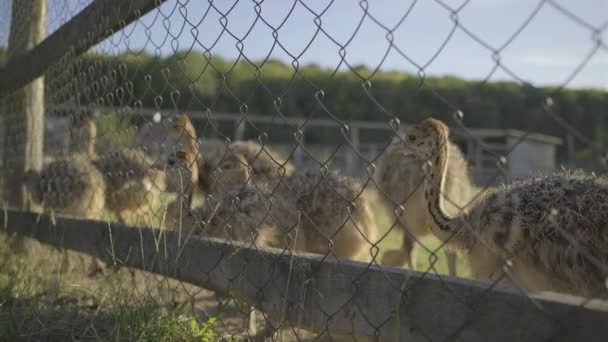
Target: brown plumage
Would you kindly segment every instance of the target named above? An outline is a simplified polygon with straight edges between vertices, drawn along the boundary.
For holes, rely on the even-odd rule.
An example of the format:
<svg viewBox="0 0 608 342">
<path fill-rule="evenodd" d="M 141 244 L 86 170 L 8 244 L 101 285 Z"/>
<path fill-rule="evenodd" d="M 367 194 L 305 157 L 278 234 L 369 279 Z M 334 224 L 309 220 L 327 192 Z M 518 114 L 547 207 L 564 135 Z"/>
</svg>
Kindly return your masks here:
<svg viewBox="0 0 608 342">
<path fill-rule="evenodd" d="M 45 166 L 40 172 L 31 170 L 26 173 L 25 183 L 33 203 L 41 206 L 46 210 L 51 210 L 60 214 L 78 217 L 96 219 L 101 218 L 105 202 L 105 183 L 102 175 L 87 159 L 80 156 L 54 161 Z"/>
<path fill-rule="evenodd" d="M 251 141 L 237 141 L 229 145 L 218 162 L 208 161 L 201 165 L 199 182 L 202 190 L 207 193 L 217 193 L 237 189 L 248 184 L 264 184 L 265 186 L 274 187 L 279 183 L 281 179 L 294 173 L 294 165 L 289 161 L 285 160 L 282 156 L 267 145 L 263 146 Z"/>
<path fill-rule="evenodd" d="M 129 215 L 143 216 L 156 214 L 151 210 L 159 205 L 160 199 L 160 194 L 165 188 L 165 172 L 156 168 L 154 163 L 145 152 L 139 149 L 130 148 L 100 156 L 93 160 L 93 163 L 104 176 L 107 188 L 106 193 L 106 208 L 122 221 L 126 221 Z"/>
<path fill-rule="evenodd" d="M 329 172 L 325 173 L 318 170 L 308 170 L 295 173 L 281 181 L 272 196 L 273 201 L 277 209 L 274 220 L 279 228 L 293 238 L 295 232 L 304 240 L 304 247 L 295 249 L 320 254 L 334 253 L 338 257 L 356 260 L 367 260 L 371 259 L 370 249 L 372 244 L 376 242 L 376 230 L 375 219 L 369 202 L 360 183 L 354 179 Z M 299 234 L 293 228 L 299 222 Z"/>
<path fill-rule="evenodd" d="M 170 217 L 182 217 L 181 228 L 190 231 L 201 232 L 209 236 L 254 242 L 261 228 L 264 232 L 264 241 L 267 246 L 321 254 L 333 253 L 339 257 L 357 260 L 370 260 L 370 246 L 376 239 L 376 229 L 374 215 L 359 183 L 352 179 L 332 173 L 325 173 L 315 170 L 308 170 L 285 177 L 279 182 L 242 185 L 237 189 L 214 193 L 201 209 L 195 209 L 188 212 L 186 205 L 174 204 Z M 235 162 L 229 170 L 231 174 L 243 174 L 239 170 L 247 172 L 247 163 L 241 160 Z M 197 164 L 189 162 L 185 158 L 182 164 L 171 162 L 181 168 L 191 168 Z M 272 242 L 271 236 L 280 237 Z M 276 233 L 268 233 L 274 229 Z M 181 210 L 175 210 L 178 206 Z"/>
<path fill-rule="evenodd" d="M 405 264 L 412 268 L 416 267 L 415 253 L 420 240 L 431 233 L 430 229 L 431 219 L 424 195 L 424 181 L 423 162 L 414 156 L 410 148 L 405 142 L 403 134 L 393 140 L 378 164 L 378 168 L 374 174 L 374 178 L 379 188 L 378 198 L 385 207 L 399 216 L 392 219 L 391 223 L 395 222 L 396 228 L 402 231 L 403 235 L 401 249 L 397 250 L 386 251 L 382 260 L 383 264 L 393 266 L 401 266 Z M 446 197 L 446 210 L 453 216 L 472 199 L 471 182 L 469 176 L 467 162 L 458 146 L 450 142 L 449 147 L 451 152 L 446 177 L 444 193 Z M 455 276 L 456 254 L 452 251 L 446 249 L 445 254 L 447 259 L 449 274 Z M 401 205 L 402 211 L 398 210 Z"/>
<path fill-rule="evenodd" d="M 129 215 L 143 216 L 155 214 L 152 209 L 158 206 L 160 199 L 160 193 L 164 190 L 165 184 L 164 172 L 154 167 L 154 162 L 143 150 L 135 148 L 125 148 L 124 150 L 99 156 L 95 152 L 95 145 L 97 133 L 97 128 L 94 119 L 85 119 L 71 131 L 73 151 L 72 155 L 76 155 L 88 158 L 103 176 L 105 187 L 105 208 L 122 221 L 126 221 Z"/>
<path fill-rule="evenodd" d="M 176 139 L 169 135 L 169 131 L 167 126 L 167 122 L 163 121 L 159 122 L 150 121 L 145 123 L 139 127 L 135 135 L 135 146 L 142 149 L 150 158 L 156 161 L 166 160 L 166 159 L 171 152 L 175 150 L 174 147 L 177 143 Z"/>
<path fill-rule="evenodd" d="M 167 220 L 169 227 L 179 231 L 184 236 L 198 234 L 278 248 L 284 248 L 294 251 L 302 251 L 326 255 L 333 254 L 339 257 L 365 261 L 370 259 L 372 243 L 376 243 L 376 230 L 374 217 L 360 184 L 351 179 L 330 173 L 324 174 L 319 171 L 310 170 L 281 178 L 280 182 L 248 184 L 240 183 L 238 187 L 224 192 L 215 192 L 201 209 L 190 210 L 186 199 L 193 189 L 180 185 L 179 189 L 185 195 L 169 205 L 167 212 Z M 187 152 L 178 152 L 176 160 L 169 159 L 168 168 L 177 169 L 166 173 L 181 175 L 173 178 L 190 179 L 193 183 L 197 182 L 197 165 L 194 161 L 194 156 Z M 227 170 L 229 179 L 239 179 L 249 168 L 247 161 L 239 154 L 231 154 L 232 162 Z M 255 310 L 251 310 L 250 333 L 254 335 Z M 260 336 L 267 336 L 274 331 L 269 323 Z"/>
<path fill-rule="evenodd" d="M 446 145 L 449 131 L 446 125 L 436 119 L 426 119 L 409 132 L 408 139 L 417 157 L 428 162 L 425 186 L 425 195 L 433 221 L 432 230 L 440 239 L 455 247 L 466 251 L 473 275 L 480 280 L 500 281 L 531 289 L 564 292 L 585 296 L 608 297 L 606 286 L 608 252 L 608 180 L 580 171 L 567 171 L 515 181 L 489 193 L 471 206 L 468 213 L 453 217 L 444 210 L 444 200 L 441 194 L 445 185 L 445 175 L 449 151 Z"/>
<path fill-rule="evenodd" d="M 106 184 L 103 176 L 91 162 L 89 158 L 80 154 L 75 154 L 69 158 L 54 161 L 45 166 L 41 171 L 27 171 L 25 178 L 25 183 L 28 190 L 30 199 L 34 204 L 42 206 L 43 210 L 49 212 L 55 212 L 62 215 L 99 220 L 102 216 L 105 206 Z M 102 271 L 103 267 L 95 257 L 91 257 L 88 273 L 92 275 Z M 70 265 L 68 254 L 66 254 L 66 267 Z"/>
<path fill-rule="evenodd" d="M 79 157 L 88 161 L 90 161 L 96 157 L 97 126 L 94 118 L 90 117 L 80 118 L 81 119 L 75 118 L 74 125 L 70 128 L 69 137 L 70 145 L 69 149 L 71 157 Z M 91 261 L 89 267 L 89 275 L 94 275 L 103 272 L 105 268 L 102 262 L 95 257 L 91 257 Z M 104 201 L 103 209 L 105 209 L 106 204 L 105 202 L 107 194 L 105 190 L 105 179 L 103 179 L 104 186 Z M 97 173 L 103 178 L 103 175 L 97 170 L 94 171 Z M 101 216 L 101 209 L 99 214 Z"/>
</svg>

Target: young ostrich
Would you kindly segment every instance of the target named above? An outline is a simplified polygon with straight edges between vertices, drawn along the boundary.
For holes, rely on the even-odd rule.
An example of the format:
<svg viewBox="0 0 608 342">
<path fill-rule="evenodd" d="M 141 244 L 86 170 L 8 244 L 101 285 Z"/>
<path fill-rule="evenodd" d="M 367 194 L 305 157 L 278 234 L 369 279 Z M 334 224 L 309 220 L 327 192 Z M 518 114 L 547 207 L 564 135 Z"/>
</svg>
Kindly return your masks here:
<svg viewBox="0 0 608 342">
<path fill-rule="evenodd" d="M 51 210 L 61 214 L 84 218 L 97 219 L 101 217 L 105 202 L 105 183 L 102 175 L 86 158 L 76 155 L 71 158 L 58 160 L 51 162 L 40 171 L 29 170 L 25 176 L 25 183 L 33 203 L 41 206 L 46 210 Z"/>
<path fill-rule="evenodd" d="M 403 210 L 397 219 L 396 226 L 403 234 L 401 249 L 388 251 L 383 256 L 382 263 L 391 266 L 401 266 L 406 264 L 411 268 L 416 268 L 416 248 L 420 239 L 430 234 L 431 217 L 427 208 L 423 184 L 425 177 L 422 167 L 424 163 L 416 158 L 401 136 L 394 139 L 381 160 L 374 175 L 376 182 L 380 189 L 379 197 L 381 202 L 386 208 L 394 209 L 401 203 Z M 452 216 L 456 214 L 471 200 L 471 182 L 469 176 L 467 163 L 459 147 L 449 141 L 448 146 L 450 151 L 449 166 L 447 170 L 444 193 L 447 198 L 446 209 Z M 449 275 L 456 276 L 456 252 L 446 249 L 445 253 Z"/>
<path fill-rule="evenodd" d="M 40 171 L 29 170 L 26 174 L 24 180 L 31 200 L 34 204 L 42 206 L 43 210 L 71 216 L 92 219 L 101 219 L 105 203 L 105 193 L 106 187 L 103 175 L 92 165 L 89 159 L 80 155 L 75 155 L 70 158 L 51 162 Z M 89 267 L 89 275 L 94 275 L 103 269 L 95 257 L 91 257 L 91 263 Z M 67 266 L 69 268 L 69 260 L 65 259 Z M 63 255 L 67 259 L 67 254 Z"/>
<path fill-rule="evenodd" d="M 279 241 L 278 230 L 270 226 L 263 226 L 258 228 L 258 235 L 254 234 L 255 228 L 246 224 L 246 220 L 237 220 L 226 226 L 220 225 L 217 219 L 213 219 L 216 210 L 220 213 L 217 217 L 225 219 L 231 214 L 227 211 L 230 206 L 227 197 L 221 197 L 220 205 L 208 203 L 201 209 L 191 210 L 191 203 L 194 190 L 198 185 L 198 166 L 195 154 L 185 151 L 179 151 L 168 158 L 166 168 L 167 180 L 167 191 L 178 193 L 178 197 L 166 207 L 165 222 L 167 228 L 178 231 L 183 237 L 198 233 L 205 228 L 206 235 L 215 237 L 226 238 L 234 240 L 247 241 L 253 235 L 254 242 L 259 245 L 278 247 Z M 256 311 L 252 306 L 250 310 L 248 331 L 252 335 L 257 335 L 256 318 Z M 239 201 L 240 210 L 250 213 L 249 208 L 253 205 L 263 204 L 263 202 Z M 261 213 L 259 209 L 252 212 L 252 214 Z"/>
<path fill-rule="evenodd" d="M 77 125 L 70 129 L 70 153 L 69 157 L 53 161 L 47 165 L 40 171 L 29 170 L 25 177 L 25 183 L 33 203 L 58 213 L 82 218 L 99 219 L 102 214 L 105 203 L 104 196 L 106 186 L 102 175 L 91 162 L 91 158 L 94 154 L 94 147 L 97 134 L 96 125 L 92 119 L 84 119 Z"/>
<path fill-rule="evenodd" d="M 247 182 L 253 177 L 250 170 L 254 169 L 242 154 L 230 153 L 220 163 L 221 173 L 216 174 L 211 181 L 201 178 L 210 176 L 204 172 L 199 172 L 199 184 L 206 184 L 208 190 L 218 198 L 210 200 L 200 213 L 203 219 L 212 211 L 220 223 L 224 220 L 220 212 L 216 212 L 215 207 L 219 201 L 221 207 L 233 213 L 232 199 L 244 197 L 249 199 L 244 203 L 251 203 L 239 216 L 246 217 L 248 222 L 255 222 L 279 229 L 283 240 L 292 242 L 281 245 L 294 250 L 320 254 L 334 253 L 338 257 L 356 260 L 367 260 L 370 256 L 369 248 L 375 241 L 377 232 L 373 213 L 368 199 L 363 193 L 362 186 L 355 180 L 332 173 L 315 170 L 300 171 L 284 177 L 279 174 L 274 178 L 265 179 L 260 177 L 254 182 Z M 267 203 L 268 199 L 273 199 L 269 210 Z"/>
<path fill-rule="evenodd" d="M 242 185 L 237 189 L 230 190 L 213 197 L 200 209 L 188 210 L 187 206 L 177 203 L 168 210 L 168 217 L 181 218 L 180 232 L 185 235 L 201 233 L 208 236 L 241 241 L 252 242 L 259 245 L 327 255 L 333 252 L 338 257 L 366 261 L 371 257 L 370 247 L 376 240 L 375 219 L 360 184 L 350 179 L 331 173 L 310 170 L 284 177 L 281 182 L 270 184 L 263 183 Z M 176 156 L 178 160 L 168 160 L 169 167 L 176 166 L 178 177 L 168 176 L 172 179 L 190 179 L 194 184 L 197 180 L 196 164 L 192 155 L 186 152 L 178 152 Z M 224 164 L 223 178 L 235 179 L 247 173 L 249 167 L 243 158 L 233 160 L 233 164 Z M 252 309 L 250 319 L 250 332 L 255 335 L 255 317 Z M 261 336 L 267 336 L 276 330 L 268 323 Z M 174 184 L 185 191 L 186 197 L 192 193 L 192 187 Z M 168 171 L 168 175 L 176 174 L 176 171 Z M 173 220 L 178 225 L 180 220 Z"/>
<path fill-rule="evenodd" d="M 150 215 L 152 209 L 159 204 L 161 192 L 165 189 L 165 172 L 155 168 L 155 164 L 145 152 L 136 148 L 128 148 L 123 150 L 104 155 L 93 160 L 93 164 L 102 172 L 105 178 L 107 187 L 106 196 L 106 208 L 125 223 L 130 215 L 142 216 Z"/>
<path fill-rule="evenodd" d="M 76 155 L 80 155 L 92 160 L 93 164 L 103 176 L 106 184 L 105 198 L 105 208 L 112 213 L 120 220 L 125 222 L 129 215 L 144 215 L 149 214 L 151 208 L 158 204 L 165 180 L 163 171 L 153 168 L 154 163 L 143 150 L 131 148 L 97 157 L 95 148 L 97 133 L 97 128 L 94 119 L 86 119 L 77 127 L 71 131 L 71 144 Z"/>
<path fill-rule="evenodd" d="M 547 176 L 541 176 L 513 182 L 487 195 L 472 205 L 467 213 L 457 216 L 451 216 L 446 212 L 443 193 L 449 157 L 448 138 L 449 128 L 440 121 L 431 118 L 422 122 L 409 132 L 408 139 L 416 156 L 426 162 L 425 196 L 432 221 L 432 231 L 438 238 L 456 248 L 466 251 L 474 277 L 481 280 L 500 281 L 531 289 L 563 292 L 585 296 L 608 297 L 605 283 L 608 260 L 608 212 L 605 207 L 608 202 L 608 180 L 579 171 L 566 171 Z M 505 278 L 502 270 L 507 270 L 509 276 Z"/>
<path fill-rule="evenodd" d="M 185 235 L 196 234 L 203 232 L 208 236 L 224 238 L 242 241 L 248 241 L 256 227 L 255 222 L 263 222 L 261 206 L 265 205 L 264 200 L 259 192 L 248 186 L 246 190 L 228 192 L 213 199 L 200 209 L 190 209 L 189 204 L 193 193 L 198 181 L 197 165 L 195 156 L 188 152 L 179 151 L 168 158 L 166 171 L 168 179 L 167 190 L 178 193 L 178 198 L 167 206 L 166 221 L 170 229 L 179 231 Z M 259 245 L 278 247 L 279 243 L 279 238 L 275 228 L 266 224 L 259 239 L 255 238 L 252 241 Z M 224 221 L 234 213 L 233 204 L 233 199 L 237 199 L 237 211 L 246 213 L 247 218 L 243 220 L 229 219 L 229 223 Z M 224 228 L 230 225 L 230 229 Z"/>
</svg>

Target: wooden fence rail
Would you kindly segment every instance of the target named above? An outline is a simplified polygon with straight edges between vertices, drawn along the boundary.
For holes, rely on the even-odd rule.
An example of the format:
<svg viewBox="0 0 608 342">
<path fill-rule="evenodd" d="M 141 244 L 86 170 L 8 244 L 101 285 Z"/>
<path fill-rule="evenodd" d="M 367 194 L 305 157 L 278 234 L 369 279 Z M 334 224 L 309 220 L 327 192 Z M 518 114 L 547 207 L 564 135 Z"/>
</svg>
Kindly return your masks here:
<svg viewBox="0 0 608 342">
<path fill-rule="evenodd" d="M 489 291 L 488 284 L 406 270 L 303 254 L 291 255 L 288 251 L 251 246 L 239 242 L 197 237 L 181 240 L 175 232 L 105 222 L 56 217 L 54 226 L 48 216 L 6 209 L 0 216 L 5 231 L 33 238 L 43 243 L 74 250 L 96 256 L 107 262 L 117 261 L 127 266 L 177 279 L 249 302 L 273 317 L 282 317 L 292 325 L 311 330 L 370 337 L 388 341 L 580 341 L 608 341 L 608 302 L 561 295 L 525 293 L 501 286 Z"/>
</svg>

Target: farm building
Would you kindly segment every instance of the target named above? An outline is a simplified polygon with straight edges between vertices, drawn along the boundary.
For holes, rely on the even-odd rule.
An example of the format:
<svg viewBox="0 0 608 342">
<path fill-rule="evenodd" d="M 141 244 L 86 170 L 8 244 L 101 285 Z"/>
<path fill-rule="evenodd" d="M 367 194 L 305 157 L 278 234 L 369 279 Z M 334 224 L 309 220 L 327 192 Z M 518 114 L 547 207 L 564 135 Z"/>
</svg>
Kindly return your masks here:
<svg viewBox="0 0 608 342">
<path fill-rule="evenodd" d="M 557 147 L 562 144 L 562 138 L 535 133 L 527 133 L 523 131 L 507 129 L 470 129 L 469 132 L 472 137 L 459 133 L 454 134 L 454 139 L 464 151 L 472 168 L 471 172 L 477 182 L 483 184 L 494 183 L 499 179 L 524 177 L 542 173 L 551 173 L 558 165 L 556 158 Z"/>
</svg>

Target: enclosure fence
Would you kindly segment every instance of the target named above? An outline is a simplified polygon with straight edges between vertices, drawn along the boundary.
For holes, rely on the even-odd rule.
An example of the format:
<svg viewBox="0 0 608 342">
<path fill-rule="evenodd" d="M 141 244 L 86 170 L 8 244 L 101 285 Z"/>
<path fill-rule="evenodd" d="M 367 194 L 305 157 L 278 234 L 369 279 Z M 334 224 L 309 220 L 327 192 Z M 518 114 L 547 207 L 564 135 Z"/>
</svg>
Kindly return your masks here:
<svg viewBox="0 0 608 342">
<path fill-rule="evenodd" d="M 542 177 L 560 169 L 581 167 L 587 176 L 574 176 L 605 187 L 606 151 L 601 116 L 608 102 L 606 90 L 591 90 L 575 98 L 570 87 L 574 79 L 607 54 L 608 17 L 595 24 L 579 13 L 575 4 L 549 0 L 526 4 L 525 16 L 500 40 L 491 40 L 467 24 L 467 12 L 477 1 L 416 1 L 395 6 L 390 21 L 374 2 L 248 1 L 139 0 L 123 1 L 20 0 L 0 2 L 0 116 L 4 235 L 22 244 L 25 237 L 40 241 L 45 251 L 32 253 L 33 243 L 27 239 L 28 259 L 40 261 L 49 279 L 67 276 L 93 293 L 109 289 L 120 300 L 155 303 L 164 315 L 177 312 L 195 338 L 206 340 L 254 339 L 313 340 L 470 341 L 606 340 L 608 336 L 608 234 L 603 209 L 603 187 L 580 200 L 568 215 L 585 219 L 584 227 L 559 227 L 559 213 L 549 202 L 491 203 L 512 187 L 496 185 L 520 177 L 549 180 L 539 186 L 548 197 L 568 173 Z M 537 87 L 509 64 L 508 51 L 549 11 L 590 43 L 589 47 L 555 87 Z M 446 174 L 439 189 L 429 187 L 440 158 L 433 154 L 428 163 L 411 153 L 414 127 L 430 115 L 449 125 L 451 142 Z M 482 80 L 468 82 L 431 76 L 438 59 L 449 56 L 453 42 L 465 42 L 488 53 L 488 72 Z M 406 37 L 418 12 L 435 13 L 425 20 L 445 24 L 445 31 L 426 55 L 416 54 L 417 43 Z M 460 229 L 448 238 L 435 238 L 433 191 L 441 192 L 436 202 L 461 221 Z M 502 120 L 494 129 L 469 124 L 484 121 L 489 112 Z M 376 65 L 362 67 L 358 61 L 363 52 L 375 55 Z M 81 330 L 82 339 L 100 339 L 97 329 Z M 387 65 L 397 60 L 409 73 L 391 72 Z M 329 66 L 313 65 L 311 55 L 323 54 Z M 575 198 L 577 189 L 564 188 L 559 198 Z M 383 49 L 364 49 L 371 40 L 381 40 Z M 466 214 L 485 204 L 482 219 Z M 486 262 L 487 275 L 477 274 L 474 265 Z M 76 259 L 85 260 L 82 268 L 73 268 Z M 504 227 L 489 237 L 483 232 Z"/>
</svg>

